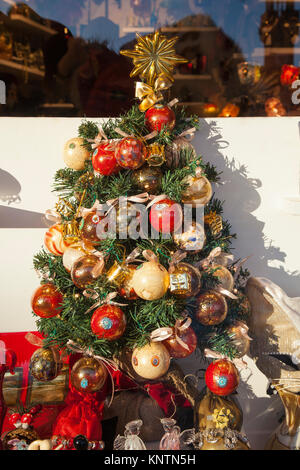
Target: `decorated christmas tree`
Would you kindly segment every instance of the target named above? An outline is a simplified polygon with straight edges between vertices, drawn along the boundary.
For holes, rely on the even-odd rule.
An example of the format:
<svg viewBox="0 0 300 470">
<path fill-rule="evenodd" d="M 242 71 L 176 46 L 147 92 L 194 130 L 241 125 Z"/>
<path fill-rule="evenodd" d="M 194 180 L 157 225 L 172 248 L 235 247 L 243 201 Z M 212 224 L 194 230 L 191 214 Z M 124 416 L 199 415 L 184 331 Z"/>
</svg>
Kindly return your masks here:
<svg viewBox="0 0 300 470">
<path fill-rule="evenodd" d="M 52 223 L 45 236 L 45 247 L 34 258 L 34 266 L 41 278 L 41 284 L 32 297 L 32 309 L 37 319 L 38 330 L 44 336 L 43 347 L 31 361 L 31 373 L 40 380 L 52 380 L 59 372 L 57 354 L 70 355 L 72 388 L 83 396 L 90 396 L 102 389 L 109 373 L 113 380 L 115 370 L 121 370 L 141 387 L 146 383 L 160 382 L 174 387 L 188 399 L 194 408 L 195 426 L 188 439 L 197 448 L 210 447 L 202 442 L 211 434 L 222 433 L 221 447 L 247 447 L 237 433 L 241 426 L 240 411 L 228 396 L 236 390 L 239 380 L 237 364 L 248 351 L 247 321 L 250 310 L 244 287 L 248 276 L 242 260 L 235 259 L 231 252 L 231 245 L 235 235 L 223 214 L 222 202 L 214 196 L 213 185 L 221 180 L 221 175 L 211 163 L 197 153 L 191 141 L 200 124 L 197 116 L 190 116 L 170 95 L 175 65 L 185 61 L 175 53 L 176 38 L 169 39 L 158 32 L 145 37 L 138 36 L 134 51 L 120 51 L 133 59 L 132 77 L 139 77 L 136 86 L 137 102 L 128 113 L 116 119 L 103 120 L 100 125 L 86 120 L 81 123 L 77 136 L 65 143 L 64 160 L 66 167 L 57 171 L 53 187 L 59 198 L 55 208 L 46 212 Z M 208 392 L 201 397 L 176 366 L 176 359 L 190 356 L 197 348 L 204 356 L 214 358 L 205 375 Z M 207 428 L 198 419 L 206 405 L 215 416 Z"/>
</svg>

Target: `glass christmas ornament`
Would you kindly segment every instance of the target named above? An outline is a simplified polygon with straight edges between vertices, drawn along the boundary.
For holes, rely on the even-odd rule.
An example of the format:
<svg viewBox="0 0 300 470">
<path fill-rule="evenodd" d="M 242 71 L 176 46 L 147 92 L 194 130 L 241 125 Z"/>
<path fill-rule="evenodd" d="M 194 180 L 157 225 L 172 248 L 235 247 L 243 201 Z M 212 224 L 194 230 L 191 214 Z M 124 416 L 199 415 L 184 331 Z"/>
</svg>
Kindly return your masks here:
<svg viewBox="0 0 300 470">
<path fill-rule="evenodd" d="M 169 269 L 170 281 L 170 292 L 178 297 L 185 298 L 194 296 L 198 294 L 200 290 L 201 286 L 201 275 L 199 270 L 193 266 L 187 263 L 181 262 Z"/>
<path fill-rule="evenodd" d="M 239 79 L 241 84 L 244 85 L 251 85 L 256 83 L 260 80 L 261 76 L 261 73 L 260 66 L 251 64 L 247 62 L 242 62 L 237 65 L 237 70 Z"/>
<path fill-rule="evenodd" d="M 127 266 L 127 273 L 120 286 L 118 291 L 121 296 L 129 300 L 135 300 L 139 297 L 138 296 L 132 286 L 132 279 L 135 272 L 138 266 L 131 264 Z"/>
<path fill-rule="evenodd" d="M 156 194 L 160 190 L 162 177 L 162 173 L 160 169 L 161 168 L 145 166 L 140 169 L 134 172 L 132 176 L 135 184 L 139 190 L 147 192 L 150 194 Z"/>
<path fill-rule="evenodd" d="M 171 130 L 175 127 L 176 120 L 174 111 L 167 105 L 157 104 L 147 110 L 145 114 L 145 121 L 147 126 L 150 131 L 155 131 L 160 132 L 163 128 Z"/>
<path fill-rule="evenodd" d="M 31 301 L 31 306 L 34 313 L 42 318 L 51 318 L 59 315 L 63 308 L 62 305 L 63 300 L 63 296 L 57 289 L 54 285 L 50 283 L 46 283 L 37 288 L 35 292 L 33 293 Z"/>
<path fill-rule="evenodd" d="M 73 240 L 67 241 L 69 240 L 64 239 L 64 228 L 62 224 L 55 224 L 48 229 L 45 235 L 44 240 L 44 245 L 48 251 L 56 256 L 62 256 L 65 251 L 73 242 Z"/>
<path fill-rule="evenodd" d="M 118 435 L 114 442 L 114 447 L 113 445 L 114 450 L 146 450 L 146 446 L 139 436 L 141 428 L 143 424 L 142 420 L 136 420 L 130 422 L 126 424 L 125 429 L 124 436 Z"/>
<path fill-rule="evenodd" d="M 150 261 L 144 263 L 137 268 L 134 273 L 132 278 L 131 285 L 137 295 L 141 298 L 145 300 L 155 300 L 163 297 L 166 293 L 170 283 L 169 274 L 165 268 L 160 264 L 154 261 Z"/>
<path fill-rule="evenodd" d="M 103 339 L 110 341 L 116 340 L 120 338 L 123 334 L 126 328 L 126 317 L 123 311 L 118 306 L 112 305 L 102 305 L 94 311 L 91 321 L 91 330 L 98 338 Z"/>
<path fill-rule="evenodd" d="M 92 164 L 95 171 L 100 174 L 106 176 L 116 173 L 120 170 L 120 168 L 117 162 L 115 155 L 115 150 L 114 146 L 110 143 L 103 143 L 98 146 L 95 150 L 92 157 Z"/>
<path fill-rule="evenodd" d="M 176 425 L 176 421 L 174 419 L 170 418 L 164 418 L 160 420 L 164 429 L 165 433 L 160 442 L 159 449 L 160 450 L 180 450 L 180 428 Z"/>
<path fill-rule="evenodd" d="M 82 221 L 80 225 L 81 237 L 84 241 L 91 244 L 95 244 L 99 243 L 100 239 L 98 237 L 97 232 L 99 235 L 99 230 L 102 228 L 97 225 L 104 219 L 104 216 L 100 216 L 97 212 L 98 211 L 94 211 L 90 213 L 82 220 Z"/>
<path fill-rule="evenodd" d="M 217 325 L 223 322 L 227 315 L 228 308 L 227 303 L 223 295 L 215 291 L 208 291 L 201 294 L 196 298 L 197 303 L 196 312 L 196 317 L 197 321 L 203 325 L 208 326 Z"/>
<path fill-rule="evenodd" d="M 235 357 L 240 358 L 247 354 L 249 352 L 251 339 L 248 335 L 248 329 L 247 325 L 242 322 L 236 322 L 227 328 L 226 329 L 226 333 L 230 339 L 230 343 L 234 348 L 236 352 Z"/>
<path fill-rule="evenodd" d="M 33 354 L 30 360 L 29 369 L 32 376 L 37 380 L 41 382 L 47 382 L 55 379 L 59 374 L 62 368 L 62 363 L 59 354 L 57 350 L 53 348 L 38 348 Z"/>
<path fill-rule="evenodd" d="M 8 432 L 2 436 L 3 450 L 17 451 L 19 450 L 23 451 L 28 449 L 29 445 L 34 441 L 39 440 L 39 436 L 35 430 L 31 428 L 25 429 L 19 428 Z"/>
<path fill-rule="evenodd" d="M 83 170 L 85 167 L 85 161 L 90 158 L 90 153 L 84 146 L 84 138 L 77 137 L 68 140 L 64 145 L 63 154 L 63 158 L 66 165 L 68 167 L 75 170 Z"/>
<path fill-rule="evenodd" d="M 167 146 L 165 150 L 166 164 L 170 169 L 177 168 L 182 161 L 182 158 L 188 155 L 190 156 L 190 160 L 196 159 L 197 155 L 195 149 L 191 143 L 184 137 L 177 137 L 171 145 Z M 184 162 L 185 165 L 188 162 Z"/>
<path fill-rule="evenodd" d="M 167 198 L 153 204 L 150 210 L 149 217 L 150 223 L 153 228 L 157 231 L 163 233 L 171 233 L 177 230 L 182 224 L 182 209 L 180 205 L 175 202 Z"/>
<path fill-rule="evenodd" d="M 265 110 L 268 117 L 279 117 L 286 116 L 287 113 L 284 107 L 279 99 L 275 97 L 270 97 L 272 98 L 268 98 L 265 102 Z"/>
<path fill-rule="evenodd" d="M 280 79 L 281 85 L 286 86 L 291 86 L 293 82 L 299 78 L 299 67 L 292 65 L 291 65 L 286 64 L 282 66 L 281 71 Z"/>
<path fill-rule="evenodd" d="M 220 113 L 219 116 L 220 117 L 236 117 L 239 115 L 240 111 L 240 107 L 232 103 L 227 103 Z"/>
<path fill-rule="evenodd" d="M 164 145 L 156 144 L 158 143 L 152 143 L 154 144 L 150 144 L 147 148 L 147 155 L 146 159 L 147 163 L 150 167 L 157 167 L 162 166 L 166 159 L 165 156 L 165 149 Z"/>
<path fill-rule="evenodd" d="M 217 104 L 213 103 L 205 103 L 202 107 L 202 112 L 205 117 L 215 117 L 218 115 L 219 111 L 219 107 Z"/>
<path fill-rule="evenodd" d="M 230 271 L 225 267 L 221 265 L 212 264 L 211 267 L 213 277 L 217 277 L 220 283 L 219 285 L 223 288 L 229 291 L 232 291 L 234 287 L 234 279 Z"/>
<path fill-rule="evenodd" d="M 140 377 L 151 380 L 155 380 L 163 376 L 168 371 L 170 363 L 170 355 L 166 347 L 160 342 L 152 342 L 141 348 L 135 348 L 132 354 L 132 365 L 134 370 Z"/>
<path fill-rule="evenodd" d="M 200 224 L 192 220 L 192 223 L 181 233 L 174 233 L 173 239 L 178 248 L 184 251 L 188 251 L 191 253 L 197 253 L 201 251 L 204 245 L 206 239 L 204 227 Z"/>
<path fill-rule="evenodd" d="M 118 164 L 123 168 L 133 170 L 140 168 L 144 163 L 147 155 L 147 151 L 146 147 L 143 142 L 139 139 L 134 137 L 126 137 L 117 144 L 115 152 L 115 156 Z"/>
<path fill-rule="evenodd" d="M 74 387 L 80 392 L 85 392 L 89 393 L 96 392 L 101 390 L 107 378 L 107 370 L 101 361 L 91 357 L 81 357 L 73 366 L 71 372 L 71 382 Z"/>
<path fill-rule="evenodd" d="M 73 265 L 71 271 L 71 277 L 73 282 L 77 287 L 81 289 L 85 289 L 88 285 L 94 282 L 102 273 L 104 267 L 104 263 L 103 259 L 91 254 L 92 255 L 86 255 L 78 259 Z"/>
<path fill-rule="evenodd" d="M 76 450 L 80 451 L 84 451 L 88 450 L 89 446 L 89 442 L 87 438 L 83 435 L 77 435 L 73 440 L 73 445 Z"/>
<path fill-rule="evenodd" d="M 193 207 L 197 207 L 197 205 L 203 205 L 207 204 L 210 200 L 213 194 L 212 188 L 210 183 L 208 179 L 204 176 L 199 173 L 194 176 L 190 175 L 184 178 L 183 182 L 189 186 L 184 190 L 182 194 L 182 202 L 185 204 L 189 204 Z"/>
<path fill-rule="evenodd" d="M 175 333 L 171 337 L 163 341 L 163 343 L 166 347 L 171 357 L 176 358 L 185 358 L 191 355 L 195 350 L 197 346 L 197 339 L 196 335 L 194 331 L 190 326 L 182 331 L 173 332 Z M 186 347 L 183 346 L 181 342 L 178 341 L 179 338 L 184 344 L 185 342 Z"/>
<path fill-rule="evenodd" d="M 236 367 L 230 360 L 226 359 L 221 359 L 215 361 L 208 366 L 205 373 L 205 382 L 209 390 L 216 395 L 222 396 L 226 396 L 231 394 L 237 389 L 239 382 L 239 375 L 238 371 Z"/>
<path fill-rule="evenodd" d="M 62 261 L 65 268 L 68 272 L 71 272 L 72 264 L 80 258 L 93 250 L 93 246 L 87 244 L 83 247 L 84 246 L 80 243 L 74 243 L 67 248 L 63 255 Z"/>
</svg>

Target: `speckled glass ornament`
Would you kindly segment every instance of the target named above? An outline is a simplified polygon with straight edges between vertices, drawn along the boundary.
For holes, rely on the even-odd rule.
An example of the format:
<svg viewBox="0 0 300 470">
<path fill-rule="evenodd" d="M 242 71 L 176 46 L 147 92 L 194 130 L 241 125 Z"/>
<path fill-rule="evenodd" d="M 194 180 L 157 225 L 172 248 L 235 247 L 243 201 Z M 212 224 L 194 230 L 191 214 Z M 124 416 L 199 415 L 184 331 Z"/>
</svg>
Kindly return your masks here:
<svg viewBox="0 0 300 470">
<path fill-rule="evenodd" d="M 200 175 L 193 176 L 191 175 L 184 178 L 183 182 L 188 185 L 187 190 L 186 188 L 182 194 L 182 202 L 185 204 L 189 204 L 193 207 L 197 207 L 197 205 L 204 205 L 208 203 L 212 197 L 213 193 L 211 185 L 208 179 L 204 176 L 199 174 Z"/>
<path fill-rule="evenodd" d="M 196 319 L 203 325 L 209 326 L 221 324 L 225 319 L 227 315 L 228 308 L 227 303 L 223 295 L 215 291 L 208 291 L 199 295 L 198 295 L 196 299 L 197 303 L 196 310 Z"/>
<path fill-rule="evenodd" d="M 193 145 L 184 137 L 177 137 L 173 142 L 173 143 L 165 148 L 166 165 L 170 168 L 177 168 L 181 162 L 182 158 L 182 153 L 184 157 L 189 154 L 191 160 L 196 159 L 197 155 L 196 151 Z"/>
<path fill-rule="evenodd" d="M 173 237 L 174 241 L 178 248 L 184 251 L 188 251 L 190 253 L 197 253 L 201 251 L 204 245 L 206 239 L 204 227 L 200 224 L 194 221 L 193 220 L 189 227 L 188 227 L 181 233 L 175 233 Z"/>
<path fill-rule="evenodd" d="M 41 382 L 47 382 L 55 379 L 59 374 L 62 368 L 62 363 L 61 363 L 58 351 L 53 348 L 40 348 L 33 353 L 30 361 L 29 368 L 31 375 L 37 380 Z"/>
<path fill-rule="evenodd" d="M 230 271 L 225 267 L 221 265 L 212 264 L 211 267 L 213 277 L 217 277 L 220 283 L 219 285 L 223 288 L 229 291 L 232 291 L 234 287 L 234 279 Z"/>
<path fill-rule="evenodd" d="M 94 212 L 89 213 L 82 221 L 80 225 L 81 236 L 84 241 L 91 244 L 95 244 L 99 243 L 100 240 L 97 235 L 97 226 L 99 230 L 98 225 L 104 217 L 105 216 L 100 216 L 96 211 L 92 211 Z"/>
<path fill-rule="evenodd" d="M 101 339 L 105 339 L 111 341 L 119 339 L 123 334 L 126 328 L 126 317 L 123 311 L 118 306 L 112 305 L 102 305 L 94 311 L 91 321 L 91 329 L 96 336 Z"/>
<path fill-rule="evenodd" d="M 134 172 L 132 176 L 135 184 L 139 190 L 147 192 L 150 194 L 156 194 L 160 190 L 162 177 L 162 173 L 160 169 L 161 168 L 145 166 L 140 169 Z"/>
<path fill-rule="evenodd" d="M 205 380 L 206 384 L 210 391 L 216 395 L 222 396 L 226 396 L 231 394 L 235 391 L 238 386 L 239 382 L 239 374 L 237 369 L 234 364 L 229 360 L 225 359 L 221 359 L 215 361 L 209 365 L 205 373 Z"/>
<path fill-rule="evenodd" d="M 144 164 L 147 153 L 146 147 L 143 142 L 139 139 L 134 137 L 126 137 L 117 144 L 115 152 L 115 156 L 118 164 L 123 168 L 134 170 L 141 167 Z"/>
</svg>

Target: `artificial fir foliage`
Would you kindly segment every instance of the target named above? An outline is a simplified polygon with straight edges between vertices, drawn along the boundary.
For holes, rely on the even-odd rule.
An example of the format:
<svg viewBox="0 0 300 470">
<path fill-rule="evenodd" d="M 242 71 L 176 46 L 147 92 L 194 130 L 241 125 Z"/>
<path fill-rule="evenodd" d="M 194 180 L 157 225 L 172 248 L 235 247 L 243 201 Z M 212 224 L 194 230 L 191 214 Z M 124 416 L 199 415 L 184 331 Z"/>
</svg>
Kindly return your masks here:
<svg viewBox="0 0 300 470">
<path fill-rule="evenodd" d="M 203 326 L 195 320 L 194 315 L 197 302 L 195 298 L 184 299 L 175 296 L 169 291 L 159 300 L 125 299 L 118 294 L 114 301 L 121 303 L 127 320 L 126 330 L 121 338 L 114 341 L 98 338 L 92 331 L 90 326 L 94 303 L 106 298 L 109 294 L 118 290 L 107 280 L 106 273 L 116 262 L 120 264 L 135 248 L 139 248 L 141 253 L 145 250 L 151 250 L 157 257 L 161 265 L 168 269 L 172 256 L 177 249 L 171 236 L 167 237 L 160 236 L 156 239 L 120 239 L 115 235 L 94 244 L 94 249 L 102 253 L 104 257 L 105 270 L 95 281 L 88 286 L 88 290 L 93 292 L 94 297 L 84 295 L 82 290 L 75 286 L 70 275 L 63 265 L 62 258 L 41 250 L 34 258 L 34 267 L 45 283 L 51 281 L 64 296 L 62 312 L 56 317 L 48 319 L 42 318 L 37 320 L 38 329 L 45 337 L 45 345 L 55 345 L 66 349 L 68 341 L 72 340 L 84 349 L 90 348 L 95 354 L 107 358 L 118 356 L 124 350 L 142 346 L 149 342 L 151 333 L 158 328 L 173 327 L 186 311 L 193 320 L 192 326 L 197 334 L 200 349 L 208 347 L 233 359 L 236 352 L 225 329 L 236 320 L 247 321 L 248 312 L 243 287 L 248 275 L 247 270 L 240 270 L 235 283 L 236 299 L 227 298 L 228 314 L 224 322 L 217 326 Z M 53 189 L 57 193 L 61 205 L 65 205 L 68 210 L 60 212 L 62 224 L 74 221 L 81 227 L 82 219 L 79 208 L 90 209 L 97 201 L 102 204 L 120 197 L 130 197 L 139 194 L 131 170 L 123 170 L 109 176 L 94 175 L 92 160 L 87 160 L 84 170 L 77 171 L 67 168 L 58 170 L 55 175 Z M 201 168 L 203 174 L 212 184 L 220 181 L 221 175 L 213 165 L 205 160 L 205 156 L 194 156 L 192 151 L 182 147 L 176 168 L 168 168 L 166 162 L 161 166 L 162 180 L 160 193 L 177 203 L 181 203 L 183 193 L 188 186 L 184 179 L 188 176 L 195 176 L 197 168 Z M 119 131 L 143 140 L 149 133 L 145 121 L 145 115 L 136 103 L 126 114 L 116 119 L 109 119 L 98 124 L 85 119 L 78 128 L 78 136 L 82 138 L 87 149 L 93 154 L 92 145 L 98 135 L 100 127 L 106 139 L 115 141 L 122 138 Z M 187 251 L 184 262 L 198 265 L 216 248 L 220 248 L 223 253 L 230 253 L 232 240 L 236 235 L 232 233 L 230 224 L 223 216 L 223 203 L 213 196 L 205 208 L 205 215 L 214 214 L 222 217 L 222 227 L 216 236 L 209 224 L 205 223 L 206 240 L 202 250 L 195 254 Z M 176 124 L 173 129 L 165 127 L 145 143 L 149 145 L 155 143 L 168 147 L 189 128 L 198 129 L 200 124 L 197 116 L 188 116 L 183 107 L 174 105 Z M 202 269 L 201 274 L 202 291 L 217 288 L 220 283 L 213 270 Z M 235 263 L 228 268 L 234 275 Z"/>
</svg>

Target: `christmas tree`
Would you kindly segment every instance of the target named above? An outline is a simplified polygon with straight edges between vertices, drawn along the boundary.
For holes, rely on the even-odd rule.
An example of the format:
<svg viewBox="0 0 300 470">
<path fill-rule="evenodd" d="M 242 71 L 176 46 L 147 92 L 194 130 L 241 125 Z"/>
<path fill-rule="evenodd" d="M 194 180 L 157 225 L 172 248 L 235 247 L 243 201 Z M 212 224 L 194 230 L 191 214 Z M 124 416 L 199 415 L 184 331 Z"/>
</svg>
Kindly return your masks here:
<svg viewBox="0 0 300 470">
<path fill-rule="evenodd" d="M 216 399 L 229 395 L 238 387 L 238 372 L 234 364 L 248 351 L 247 321 L 250 311 L 244 287 L 249 273 L 243 267 L 243 260 L 235 260 L 230 250 L 234 237 L 230 224 L 223 215 L 222 202 L 213 195 L 213 184 L 219 182 L 221 177 L 216 168 L 198 154 L 190 142 L 200 124 L 197 116 L 191 116 L 170 97 L 174 67 L 184 60 L 175 53 L 176 38 L 170 39 L 158 33 L 144 37 L 138 36 L 134 51 L 120 51 L 133 59 L 134 67 L 131 77 L 140 77 L 136 85 L 137 102 L 130 111 L 116 119 L 103 120 L 100 126 L 85 119 L 78 128 L 78 137 L 69 140 L 63 149 L 66 167 L 57 171 L 53 186 L 59 198 L 55 209 L 47 211 L 47 217 L 54 223 L 45 234 L 45 247 L 34 258 L 34 266 L 42 280 L 32 299 L 32 308 L 37 320 L 37 326 L 44 338 L 43 347 L 48 350 L 59 350 L 69 354 L 80 353 L 86 358 L 96 361 L 97 376 L 90 380 L 90 376 L 82 374 L 80 360 L 72 367 L 71 380 L 74 387 L 83 394 L 100 390 L 107 376 L 106 367 L 116 364 L 131 375 L 149 381 L 159 381 L 167 377 L 171 359 L 188 357 L 197 347 L 205 356 L 217 358 L 206 370 L 206 384 Z M 230 405 L 227 401 L 229 415 L 223 416 L 224 428 L 230 419 Z M 216 413 L 216 423 L 223 419 Z M 179 390 L 184 393 L 183 381 Z M 52 379 L 51 372 L 45 379 Z"/>
</svg>

